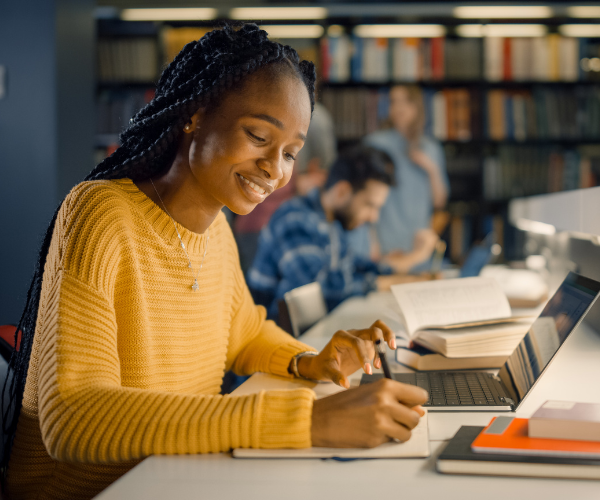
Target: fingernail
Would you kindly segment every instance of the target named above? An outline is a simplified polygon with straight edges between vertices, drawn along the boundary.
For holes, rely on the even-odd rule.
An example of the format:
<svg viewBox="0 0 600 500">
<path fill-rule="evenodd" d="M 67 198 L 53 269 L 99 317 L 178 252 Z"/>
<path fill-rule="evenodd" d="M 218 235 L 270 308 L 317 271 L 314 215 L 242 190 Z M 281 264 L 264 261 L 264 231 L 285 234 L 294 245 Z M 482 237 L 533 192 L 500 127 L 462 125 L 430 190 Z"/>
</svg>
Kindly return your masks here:
<svg viewBox="0 0 600 500">
<path fill-rule="evenodd" d="M 391 342 L 390 343 L 390 348 L 392 349 L 396 349 L 397 347 L 395 338 L 392 338 Z"/>
<path fill-rule="evenodd" d="M 371 375 L 372 373 L 372 369 L 370 363 L 365 363 L 364 367 L 364 371 L 368 374 Z"/>
</svg>

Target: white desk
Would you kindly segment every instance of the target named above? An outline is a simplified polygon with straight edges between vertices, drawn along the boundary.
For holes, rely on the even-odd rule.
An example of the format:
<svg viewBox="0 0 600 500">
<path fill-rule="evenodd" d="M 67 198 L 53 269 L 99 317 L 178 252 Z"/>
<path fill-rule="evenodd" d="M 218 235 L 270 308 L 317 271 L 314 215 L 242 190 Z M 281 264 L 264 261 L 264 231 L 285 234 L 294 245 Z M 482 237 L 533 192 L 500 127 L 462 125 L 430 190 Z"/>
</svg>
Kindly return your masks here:
<svg viewBox="0 0 600 500">
<path fill-rule="evenodd" d="M 395 498 L 460 500 L 473 499 L 557 499 L 600 500 L 600 483 L 596 481 L 512 478 L 443 475 L 435 472 L 435 458 L 448 440 L 461 425 L 486 425 L 494 414 L 488 413 L 429 413 L 429 424 L 432 456 L 427 459 L 376 460 L 345 462 L 314 460 L 235 460 L 228 454 L 188 456 L 154 456 L 145 460 L 98 496 L 99 500 L 124 499 L 184 499 L 295 500 L 324 499 L 363 500 L 367 498 Z M 552 362 L 516 416 L 527 417 L 546 399 L 560 399 L 600 403 L 600 335 L 583 323 L 565 343 L 557 359 Z M 380 317 L 390 323 L 394 321 L 393 301 L 389 295 L 373 295 L 365 299 L 349 299 L 305 334 L 301 340 L 320 349 L 336 329 L 367 326 Z M 255 385 L 265 388 L 282 382 L 261 375 L 241 386 L 239 394 L 250 390 Z M 319 384 L 318 393 L 337 390 L 326 384 Z M 400 371 L 406 368 L 396 365 L 393 369 Z"/>
</svg>

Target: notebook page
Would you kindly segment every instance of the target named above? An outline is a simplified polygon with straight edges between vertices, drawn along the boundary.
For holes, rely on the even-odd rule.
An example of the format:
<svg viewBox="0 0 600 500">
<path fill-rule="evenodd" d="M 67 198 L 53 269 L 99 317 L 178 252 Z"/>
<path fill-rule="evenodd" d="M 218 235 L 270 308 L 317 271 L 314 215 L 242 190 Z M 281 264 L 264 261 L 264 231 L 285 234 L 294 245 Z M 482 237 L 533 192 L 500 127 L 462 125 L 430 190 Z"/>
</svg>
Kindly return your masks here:
<svg viewBox="0 0 600 500">
<path fill-rule="evenodd" d="M 413 430 L 409 441 L 402 443 L 388 442 L 377 447 L 368 449 L 360 448 L 325 448 L 317 447 L 301 449 L 261 449 L 239 448 L 233 450 L 233 457 L 238 458 L 290 458 L 294 459 L 307 458 L 332 458 L 355 459 L 378 458 L 422 458 L 430 456 L 427 413 L 420 420 L 418 425 Z"/>
<path fill-rule="evenodd" d="M 416 331 L 425 327 L 431 327 L 493 319 L 511 317 L 511 309 L 507 299 L 497 282 L 491 278 L 473 277 L 393 285 L 391 289 L 399 305 L 405 322 L 408 335 L 412 337 Z"/>
</svg>

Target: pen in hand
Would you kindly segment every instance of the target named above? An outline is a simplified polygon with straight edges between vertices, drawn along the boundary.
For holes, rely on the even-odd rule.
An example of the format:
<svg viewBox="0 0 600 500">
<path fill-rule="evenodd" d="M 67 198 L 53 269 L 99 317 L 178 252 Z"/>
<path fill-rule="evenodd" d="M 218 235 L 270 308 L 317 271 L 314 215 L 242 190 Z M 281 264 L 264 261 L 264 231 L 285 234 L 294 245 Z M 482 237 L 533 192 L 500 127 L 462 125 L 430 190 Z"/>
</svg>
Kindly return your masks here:
<svg viewBox="0 0 600 500">
<path fill-rule="evenodd" d="M 374 343 L 378 355 L 381 362 L 381 366 L 383 370 L 385 378 L 393 379 L 385 354 L 385 347 L 381 339 L 377 339 Z"/>
<path fill-rule="evenodd" d="M 380 338 L 374 342 L 377 353 L 381 362 L 381 366 L 383 370 L 385 378 L 394 380 L 393 379 L 385 354 L 385 348 L 384 344 Z M 419 405 L 412 408 L 414 410 L 421 416 L 425 415 L 424 414 L 423 408 Z M 391 440 L 399 444 L 401 442 L 395 438 Z"/>
<path fill-rule="evenodd" d="M 381 366 L 383 370 L 385 378 L 389 379 L 393 379 L 385 354 L 385 348 L 384 344 L 381 339 L 377 339 L 374 343 L 375 343 L 375 347 L 378 355 L 381 362 Z M 400 443 L 399 439 L 393 438 L 392 441 L 397 442 L 395 443 Z"/>
</svg>

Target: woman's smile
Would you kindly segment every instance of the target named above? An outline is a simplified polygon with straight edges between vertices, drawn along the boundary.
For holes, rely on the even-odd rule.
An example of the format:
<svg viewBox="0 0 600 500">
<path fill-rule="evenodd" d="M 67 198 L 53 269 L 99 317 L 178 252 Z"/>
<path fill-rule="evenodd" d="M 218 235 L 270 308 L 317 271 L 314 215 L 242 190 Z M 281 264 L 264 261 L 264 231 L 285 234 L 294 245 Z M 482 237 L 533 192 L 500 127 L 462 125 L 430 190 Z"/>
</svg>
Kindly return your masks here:
<svg viewBox="0 0 600 500">
<path fill-rule="evenodd" d="M 250 201 L 257 203 L 262 202 L 274 189 L 273 187 L 263 181 L 259 183 L 249 179 L 238 173 L 236 174 L 239 183 L 243 191 Z"/>
</svg>

